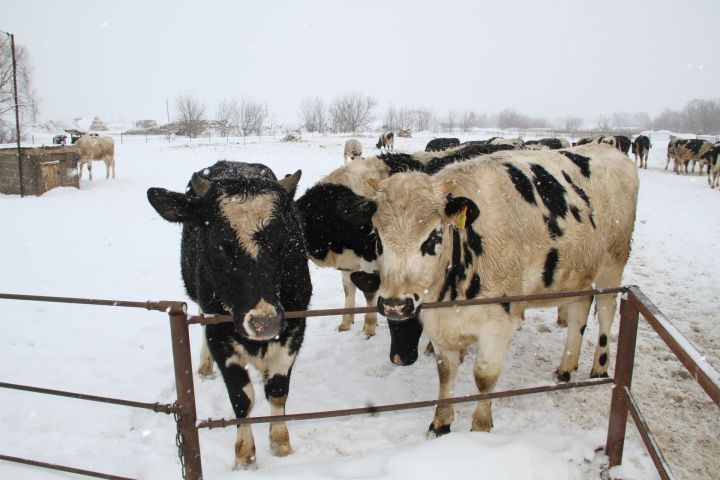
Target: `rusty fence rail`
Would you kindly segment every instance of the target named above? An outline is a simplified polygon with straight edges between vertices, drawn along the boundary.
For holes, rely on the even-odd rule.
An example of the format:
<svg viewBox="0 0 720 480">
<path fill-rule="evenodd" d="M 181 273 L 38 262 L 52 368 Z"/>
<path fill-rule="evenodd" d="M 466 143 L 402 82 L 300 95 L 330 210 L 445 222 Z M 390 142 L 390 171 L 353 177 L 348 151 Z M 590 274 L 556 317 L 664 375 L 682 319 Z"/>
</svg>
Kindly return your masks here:
<svg viewBox="0 0 720 480">
<path fill-rule="evenodd" d="M 526 296 L 515 296 L 426 303 L 422 308 L 459 308 L 464 306 L 519 302 L 622 293 L 615 377 L 562 384 L 549 385 L 477 395 L 338 410 L 236 419 L 208 419 L 198 422 L 196 411 L 188 326 L 192 324 L 209 324 L 229 322 L 233 319 L 226 315 L 188 316 L 186 303 L 173 301 L 143 302 L 5 294 L 0 293 L 0 299 L 67 303 L 137 308 L 163 312 L 169 314 L 177 399 L 173 404 L 148 403 L 0 382 L 0 387 L 146 409 L 173 415 L 177 426 L 176 443 L 178 447 L 182 477 L 197 480 L 203 479 L 198 430 L 202 428 L 221 428 L 234 425 L 317 419 L 365 414 L 373 414 L 492 399 L 613 384 L 608 433 L 605 449 L 611 467 L 621 464 L 628 413 L 632 416 L 641 437 L 662 479 L 675 479 L 668 463 L 663 456 L 645 420 L 631 391 L 632 378 L 639 313 L 643 316 L 716 404 L 720 406 L 720 375 L 642 292 L 637 286 L 615 288 L 588 290 Z M 4 455 L 0 454 L 0 460 L 4 460 L 100 478 L 123 480 L 127 478 Z M 374 307 L 361 307 L 293 312 L 286 312 L 286 318 L 301 318 L 372 312 Z"/>
</svg>

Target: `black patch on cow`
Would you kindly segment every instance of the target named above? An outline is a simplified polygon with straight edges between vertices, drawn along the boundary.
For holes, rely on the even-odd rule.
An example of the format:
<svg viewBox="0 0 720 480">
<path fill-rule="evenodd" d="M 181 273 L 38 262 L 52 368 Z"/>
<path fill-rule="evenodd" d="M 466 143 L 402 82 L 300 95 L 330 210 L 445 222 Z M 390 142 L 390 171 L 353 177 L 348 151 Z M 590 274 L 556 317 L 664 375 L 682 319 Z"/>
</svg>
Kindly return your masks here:
<svg viewBox="0 0 720 480">
<path fill-rule="evenodd" d="M 588 207 L 591 207 L 591 203 L 589 198 L 584 190 L 575 184 L 570 176 L 563 170 L 563 175 L 565 179 L 571 186 L 575 192 L 584 202 Z"/>
<path fill-rule="evenodd" d="M 580 328 L 580 332 L 581 336 L 583 336 L 586 329 L 586 325 L 584 325 Z"/>
<path fill-rule="evenodd" d="M 594 223 L 594 218 L 592 213 L 589 213 L 588 216 L 590 222 L 593 228 L 595 229 L 597 228 L 595 222 Z"/>
<path fill-rule="evenodd" d="M 509 314 L 510 312 L 510 303 L 506 302 L 501 304 L 502 308 L 506 311 L 505 312 Z"/>
<path fill-rule="evenodd" d="M 546 257 L 544 268 L 542 276 L 544 285 L 546 288 L 551 286 L 553 282 L 555 272 L 559 262 L 559 253 L 557 249 L 553 248 L 548 253 Z"/>
<path fill-rule="evenodd" d="M 445 214 L 449 217 L 451 217 L 459 212 L 463 207 L 467 207 L 466 216 L 466 228 L 470 226 L 478 217 L 480 213 L 479 209 L 473 201 L 466 197 L 455 197 L 451 194 L 446 194 L 447 203 L 445 209 Z"/>
<path fill-rule="evenodd" d="M 421 252 L 423 256 L 428 255 L 436 255 L 435 247 L 442 242 L 442 230 L 437 229 L 432 231 L 426 240 L 422 243 L 421 248 Z"/>
<path fill-rule="evenodd" d="M 602 353 L 599 358 L 599 362 L 601 366 L 605 366 L 607 363 L 607 355 L 606 353 Z"/>
<path fill-rule="evenodd" d="M 695 156 L 699 155 L 700 150 L 705 143 L 706 142 L 705 140 L 697 139 L 690 139 L 692 140 L 687 140 L 684 146 L 689 150 L 692 151 Z"/>
<path fill-rule="evenodd" d="M 604 334 L 600 335 L 599 344 L 602 348 L 603 347 L 607 346 L 607 336 Z"/>
<path fill-rule="evenodd" d="M 616 148 L 622 152 L 626 154 L 629 152 L 632 142 L 627 136 L 619 135 L 614 136 L 616 143 Z"/>
<path fill-rule="evenodd" d="M 350 278 L 353 284 L 363 292 L 366 293 L 373 293 L 377 291 L 379 287 L 380 283 L 380 276 L 376 273 L 372 273 L 360 271 L 350 273 Z"/>
<path fill-rule="evenodd" d="M 267 399 L 271 398 L 269 397 L 280 398 L 284 397 L 288 394 L 289 388 L 289 377 L 285 375 L 279 375 L 274 375 L 265 382 L 265 394 Z"/>
<path fill-rule="evenodd" d="M 582 155 L 567 151 L 561 151 L 560 153 L 564 155 L 572 161 L 576 165 L 580 168 L 581 174 L 589 179 L 591 173 L 590 166 L 590 158 Z"/>
<path fill-rule="evenodd" d="M 442 301 L 449 292 L 451 301 L 457 299 L 457 288 L 459 283 L 466 278 L 466 272 L 461 260 L 461 251 L 460 232 L 456 230 L 453 232 L 452 255 L 452 259 L 450 267 L 447 271 L 438 299 L 438 301 Z"/>
<path fill-rule="evenodd" d="M 466 291 L 465 295 L 467 299 L 472 299 L 476 297 L 480 293 L 481 287 L 481 283 L 480 279 L 479 274 L 475 273 L 472 277 L 469 285 Z"/>
<path fill-rule="evenodd" d="M 340 254 L 347 248 L 367 261 L 375 261 L 380 243 L 369 220 L 360 216 L 351 222 L 355 204 L 364 200 L 346 186 L 334 184 L 317 184 L 306 191 L 304 195 L 297 200 L 296 204 L 304 218 L 308 252 L 314 257 L 321 259 L 325 259 L 330 251 Z"/>
<path fill-rule="evenodd" d="M 494 145 L 470 143 L 461 144 L 461 148 L 456 149 L 448 155 L 440 155 L 429 160 L 425 165 L 423 171 L 429 175 L 434 175 L 447 166 L 459 162 L 463 162 L 479 156 L 494 153 L 498 151 L 515 149 L 512 145 Z"/>
<path fill-rule="evenodd" d="M 547 225 L 550 237 L 554 240 L 562 236 L 564 232 L 557 222 L 557 217 L 553 216 L 548 217 L 548 216 L 543 215 L 543 218 Z"/>
<path fill-rule="evenodd" d="M 419 161 L 415 159 L 412 155 L 403 153 L 386 153 L 381 154 L 377 157 L 384 162 L 390 169 L 390 175 L 410 171 L 419 171 L 423 172 L 425 169 L 425 165 Z"/>
<path fill-rule="evenodd" d="M 574 205 L 570 205 L 569 209 L 573 216 L 577 222 L 582 223 L 582 220 L 580 214 L 580 210 Z"/>
<path fill-rule="evenodd" d="M 566 190 L 561 183 L 544 168 L 537 164 L 531 164 L 530 168 L 533 173 L 533 183 L 543 203 L 548 209 L 552 216 L 558 216 L 564 219 L 567 213 L 567 203 L 565 197 Z"/>
<path fill-rule="evenodd" d="M 471 225 L 466 228 L 467 236 L 467 243 L 476 256 L 482 256 L 483 252 L 483 241 L 482 236 L 476 233 L 473 229 Z"/>
<path fill-rule="evenodd" d="M 504 165 L 516 189 L 529 204 L 536 204 L 533 188 L 530 179 L 520 170 L 511 164 L 507 163 Z"/>
</svg>

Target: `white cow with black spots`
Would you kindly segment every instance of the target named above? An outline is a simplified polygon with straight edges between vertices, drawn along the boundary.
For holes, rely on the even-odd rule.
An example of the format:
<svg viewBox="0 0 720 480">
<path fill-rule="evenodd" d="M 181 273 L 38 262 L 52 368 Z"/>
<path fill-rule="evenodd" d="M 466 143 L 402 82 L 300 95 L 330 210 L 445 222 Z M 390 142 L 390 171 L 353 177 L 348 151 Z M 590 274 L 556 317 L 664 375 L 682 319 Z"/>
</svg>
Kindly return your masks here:
<svg viewBox="0 0 720 480">
<path fill-rule="evenodd" d="M 619 286 L 629 253 L 637 203 L 638 173 L 626 156 L 611 146 L 595 144 L 562 151 L 504 151 L 447 167 L 432 177 L 420 172 L 399 173 L 380 181 L 368 181 L 378 194 L 359 208 L 371 217 L 382 251 L 377 260 L 379 270 L 378 311 L 389 319 L 401 320 L 416 314 L 424 302 L 484 297 L 500 297 Z M 492 392 L 500 374 L 510 341 L 526 308 L 561 304 L 568 321 L 567 342 L 556 374 L 560 381 L 567 381 L 577 367 L 583 335 L 593 297 L 585 297 L 542 302 L 520 302 L 455 309 L 421 309 L 420 319 L 435 348 L 440 384 L 440 398 L 451 398 L 462 351 L 477 344 L 477 356 L 474 366 L 475 381 L 480 393 Z M 602 295 L 595 298 L 600 328 L 591 377 L 607 376 L 609 357 L 608 337 L 616 309 L 616 295 Z M 449 432 L 454 415 L 452 406 L 439 406 L 427 433 L 437 435 Z M 472 431 L 489 431 L 492 426 L 491 401 L 480 401 L 473 415 Z"/>
</svg>

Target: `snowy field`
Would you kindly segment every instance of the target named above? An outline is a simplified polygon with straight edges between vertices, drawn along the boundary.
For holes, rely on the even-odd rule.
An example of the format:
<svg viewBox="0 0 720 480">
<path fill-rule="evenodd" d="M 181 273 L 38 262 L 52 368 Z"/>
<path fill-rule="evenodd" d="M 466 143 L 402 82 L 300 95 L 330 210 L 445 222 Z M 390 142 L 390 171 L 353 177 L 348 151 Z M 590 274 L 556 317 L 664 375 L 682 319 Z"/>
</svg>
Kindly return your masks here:
<svg viewBox="0 0 720 480">
<path fill-rule="evenodd" d="M 38 198 L 0 195 L 0 292 L 126 300 L 187 300 L 180 278 L 179 255 L 180 227 L 165 222 L 148 204 L 145 192 L 152 185 L 182 191 L 192 173 L 221 159 L 265 163 L 279 176 L 303 169 L 299 194 L 342 163 L 343 137 L 325 136 L 287 144 L 268 138 L 236 142 L 221 139 L 174 142 L 127 137 L 116 145 L 117 179 L 106 181 L 104 164 L 96 162 L 93 182 L 81 181 L 81 189 L 57 188 Z M 234 429 L 201 430 L 200 439 L 206 480 L 248 479 L 465 478 L 510 479 L 597 479 L 608 459 L 596 449 L 605 444 L 610 386 L 494 401 L 493 433 L 469 433 L 473 404 L 458 405 L 452 434 L 429 441 L 424 437 L 433 409 L 288 423 L 294 454 L 281 459 L 270 455 L 266 425 L 254 425 L 258 470 L 233 472 Z M 173 403 L 175 394 L 167 315 L 142 310 L 0 300 L 3 315 L 0 339 L 0 381 L 150 402 Z M 709 189 L 705 175 L 678 176 L 664 170 L 667 136 L 655 135 L 648 169 L 640 172 L 640 195 L 632 251 L 623 282 L 638 285 L 716 367 L 720 369 L 720 330 L 718 293 L 720 265 L 720 192 Z M 128 408 L 1 389 L 0 394 L 0 453 L 148 480 L 180 478 L 172 417 Z M 381 318 L 377 336 L 366 341 L 359 316 L 351 332 L 337 333 L 340 317 L 309 318 L 306 339 L 294 369 L 286 412 L 295 413 L 437 398 L 437 375 L 433 358 L 422 355 L 412 367 L 396 367 L 388 360 L 389 334 Z M 679 479 L 720 479 L 720 413 L 650 328 L 642 320 L 633 388 L 654 433 Z M 498 390 L 553 384 L 566 333 L 555 324 L 554 310 L 531 310 L 513 340 Z M 623 466 L 610 472 L 625 479 L 653 479 L 658 477 L 631 423 Z M 199 418 L 233 417 L 221 379 L 202 381 L 196 376 Z M 311 267 L 314 290 L 311 308 L 340 308 L 344 302 L 339 272 Z M 70 475 L 0 461 L 0 479 L 25 480 L 78 478 Z M 598 326 L 590 319 L 576 379 L 588 379 Z M 462 364 L 455 394 L 475 394 L 471 361 Z M 431 137 L 396 138 L 397 150 L 420 151 Z M 198 358 L 201 329 L 191 326 L 194 362 Z M 254 416 L 269 414 L 268 405 L 259 393 Z M 366 154 L 374 152 L 375 137 L 361 137 Z M 615 321 L 611 343 L 613 362 L 617 342 Z M 256 392 L 263 391 L 258 376 L 254 376 Z M 461 140 L 481 139 L 461 134 Z"/>
</svg>

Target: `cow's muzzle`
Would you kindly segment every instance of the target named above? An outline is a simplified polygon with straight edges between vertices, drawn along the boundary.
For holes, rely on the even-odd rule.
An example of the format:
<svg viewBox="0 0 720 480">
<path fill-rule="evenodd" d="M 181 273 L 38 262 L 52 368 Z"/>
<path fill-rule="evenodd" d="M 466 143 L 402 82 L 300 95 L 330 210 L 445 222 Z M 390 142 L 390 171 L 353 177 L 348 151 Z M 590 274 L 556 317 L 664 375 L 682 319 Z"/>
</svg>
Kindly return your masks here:
<svg viewBox="0 0 720 480">
<path fill-rule="evenodd" d="M 392 298 L 387 299 L 379 295 L 377 303 L 377 312 L 391 320 L 406 320 L 411 317 L 412 317 L 415 312 L 415 306 L 412 298 L 408 297 L 400 299 Z"/>
<path fill-rule="evenodd" d="M 284 310 L 279 306 L 273 306 L 261 300 L 258 305 L 243 316 L 241 322 L 235 321 L 235 330 L 239 333 L 253 340 L 264 341 L 277 337 L 283 330 L 285 323 Z"/>
</svg>

